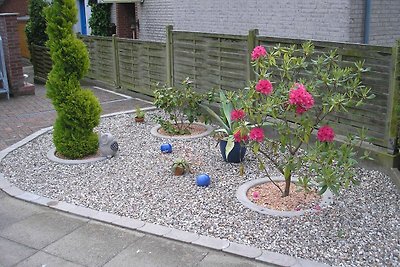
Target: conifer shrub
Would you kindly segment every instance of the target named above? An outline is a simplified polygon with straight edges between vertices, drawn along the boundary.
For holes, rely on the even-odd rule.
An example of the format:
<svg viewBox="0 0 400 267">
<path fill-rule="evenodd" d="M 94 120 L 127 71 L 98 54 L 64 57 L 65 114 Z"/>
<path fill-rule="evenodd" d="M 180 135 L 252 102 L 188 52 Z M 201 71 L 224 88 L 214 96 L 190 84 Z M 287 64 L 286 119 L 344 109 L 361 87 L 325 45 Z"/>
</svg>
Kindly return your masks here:
<svg viewBox="0 0 400 267">
<path fill-rule="evenodd" d="M 53 141 L 57 152 L 71 159 L 80 158 L 95 153 L 98 148 L 98 136 L 93 132 L 93 128 L 99 124 L 101 108 L 97 99 L 91 91 L 82 89 L 79 82 L 87 72 L 89 68 L 89 60 L 88 53 L 84 44 L 77 38 L 73 32 L 72 27 L 76 22 L 77 11 L 74 0 L 54 0 L 52 5 L 45 10 L 47 22 L 47 32 L 49 39 L 46 44 L 50 49 L 50 53 L 53 63 L 53 67 L 50 73 L 46 84 L 47 92 L 47 96 L 51 99 L 57 113 L 56 121 L 54 126 Z"/>
<path fill-rule="evenodd" d="M 29 2 L 28 9 L 29 19 L 26 25 L 25 31 L 28 41 L 30 51 L 32 51 L 32 44 L 42 46 L 44 46 L 48 38 L 46 31 L 46 21 L 44 13 L 44 9 L 49 5 L 48 1 L 44 0 L 30 0 Z"/>
</svg>

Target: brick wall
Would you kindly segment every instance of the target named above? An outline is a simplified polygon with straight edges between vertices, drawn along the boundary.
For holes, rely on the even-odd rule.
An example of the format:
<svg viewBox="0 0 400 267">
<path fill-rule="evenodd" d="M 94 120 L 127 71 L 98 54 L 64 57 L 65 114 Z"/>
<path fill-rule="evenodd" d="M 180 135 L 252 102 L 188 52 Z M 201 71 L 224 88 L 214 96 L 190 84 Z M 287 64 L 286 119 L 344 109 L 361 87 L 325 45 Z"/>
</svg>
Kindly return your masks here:
<svg viewBox="0 0 400 267">
<path fill-rule="evenodd" d="M 0 7 L 0 13 L 19 13 L 19 16 L 24 16 L 28 15 L 28 1 L 30 0 L 5 0 L 3 4 Z"/>
<path fill-rule="evenodd" d="M 246 34 L 250 28 L 258 28 L 261 35 L 266 35 L 295 38 L 304 38 L 325 40 L 346 41 L 350 38 L 349 22 L 350 12 L 350 0 L 339 0 L 335 1 L 327 0 L 285 0 L 277 1 L 267 0 L 263 1 L 255 0 L 230 0 L 229 4 L 224 0 L 204 0 L 200 1 L 184 0 L 146 0 L 141 6 L 140 13 L 142 37 L 146 39 L 163 39 L 165 35 L 165 25 L 169 23 L 174 25 L 174 29 L 181 30 L 211 32 L 234 34 Z"/>
<path fill-rule="evenodd" d="M 118 37 L 125 38 L 133 38 L 133 33 L 132 26 L 134 22 L 134 16 L 135 8 L 134 4 L 122 3 L 124 4 L 116 4 L 116 26 L 117 24 L 116 34 Z"/>
<path fill-rule="evenodd" d="M 400 38 L 400 0 L 380 0 L 378 1 L 372 1 L 371 13 L 370 36 L 370 44 L 379 44 L 384 45 L 393 46 L 396 40 Z"/>
<path fill-rule="evenodd" d="M 3 47 L 7 72 L 7 76 L 11 95 L 34 94 L 34 87 L 30 85 L 24 84 L 22 64 L 21 59 L 21 55 L 19 42 L 19 38 L 17 28 L 17 13 L 0 13 L 0 34 L 2 38 L 3 43 Z"/>
<path fill-rule="evenodd" d="M 165 29 L 166 25 L 170 25 L 173 24 L 174 10 L 180 9 L 178 5 L 182 1 L 175 2 L 175 0 L 145 0 L 144 3 L 139 3 L 137 4 L 139 24 L 139 33 L 140 39 L 147 40 L 165 40 L 165 36 L 166 34 Z M 199 1 L 193 1 L 194 3 Z"/>
<path fill-rule="evenodd" d="M 200 1 L 184 0 L 146 0 L 143 4 L 138 4 L 141 35 L 140 39 L 151 40 L 165 40 L 165 26 L 169 24 L 174 25 L 174 29 L 179 30 L 223 33 L 232 34 L 247 34 L 249 29 L 258 28 L 261 35 L 267 35 L 279 37 L 324 40 L 343 42 L 354 42 L 363 43 L 364 36 L 365 0 L 283 0 L 279 1 L 271 0 L 232 0 L 228 2 L 224 0 L 204 0 Z M 392 45 L 395 39 L 400 37 L 400 0 L 382 0 L 378 1 L 372 1 L 373 5 L 372 10 L 370 43 L 375 44 Z"/>
</svg>

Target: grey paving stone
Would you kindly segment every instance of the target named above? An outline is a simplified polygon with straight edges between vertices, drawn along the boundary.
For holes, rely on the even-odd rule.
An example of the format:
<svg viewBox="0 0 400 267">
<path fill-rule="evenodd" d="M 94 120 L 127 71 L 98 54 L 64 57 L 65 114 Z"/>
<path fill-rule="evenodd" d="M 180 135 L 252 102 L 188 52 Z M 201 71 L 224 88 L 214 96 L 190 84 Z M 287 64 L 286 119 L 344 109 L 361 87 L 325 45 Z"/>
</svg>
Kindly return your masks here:
<svg viewBox="0 0 400 267">
<path fill-rule="evenodd" d="M 171 231 L 165 235 L 164 236 L 164 237 L 188 243 L 191 243 L 199 239 L 199 235 L 194 233 L 186 232 L 188 231 L 183 231 L 175 229 L 171 229 L 173 230 Z"/>
<path fill-rule="evenodd" d="M 67 260 L 87 266 L 101 266 L 107 262 L 121 251 L 138 239 L 144 236 L 143 234 L 96 222 L 89 222 L 89 223 L 60 239 L 44 249 L 44 251 Z"/>
<path fill-rule="evenodd" d="M 41 249 L 46 246 L 74 230 L 85 223 L 86 221 L 75 216 L 71 216 L 57 212 L 47 212 L 45 213 L 35 214 L 31 216 L 2 229 L 0 232 L 0 236 L 4 237 L 9 239 L 36 249 Z"/>
<path fill-rule="evenodd" d="M 12 198 L 13 197 L 6 196 L 0 199 L 0 230 L 12 224 L 28 217 L 34 214 L 42 213 L 47 210 L 38 206 L 32 205 L 23 201 Z"/>
<path fill-rule="evenodd" d="M 127 228 L 131 229 L 135 229 L 143 227 L 146 224 L 143 221 L 131 218 L 121 217 L 120 219 L 113 222 L 113 224 Z"/>
<path fill-rule="evenodd" d="M 228 253 L 216 252 L 211 252 L 197 265 L 195 266 L 200 267 L 210 267 L 208 266 L 217 267 L 272 267 L 277 265 L 273 265 L 265 263 L 254 261 L 256 260 L 247 259 L 243 257 L 233 255 Z"/>
<path fill-rule="evenodd" d="M 3 188 L 3 191 L 7 193 L 8 195 L 13 196 L 17 196 L 22 194 L 26 192 L 14 186 L 10 186 L 10 187 Z"/>
<path fill-rule="evenodd" d="M 121 216 L 120 216 L 113 214 L 105 212 L 98 212 L 91 218 L 100 221 L 109 223 L 113 223 L 113 222 L 118 220 L 121 219 Z"/>
<path fill-rule="evenodd" d="M 172 241 L 163 238 L 147 235 L 143 238 L 138 240 L 129 247 L 120 253 L 105 265 L 105 267 L 126 267 L 130 266 L 151 267 L 168 267 L 193 266 L 197 263 L 208 253 L 207 249 L 194 246 L 189 246 L 180 242 Z"/>
<path fill-rule="evenodd" d="M 255 248 L 250 246 L 239 244 L 232 242 L 231 241 L 229 247 L 222 249 L 224 251 L 230 253 L 251 258 L 256 258 L 262 255 L 262 253 L 261 249 Z"/>
<path fill-rule="evenodd" d="M 0 199 L 5 197 L 8 195 L 0 189 Z"/>
<path fill-rule="evenodd" d="M 56 267 L 60 266 L 65 267 L 78 267 L 83 266 L 78 264 L 77 264 L 52 255 L 41 251 L 40 251 L 14 266 L 17 267 L 44 267 L 42 266 L 49 267 Z"/>
<path fill-rule="evenodd" d="M 142 227 L 137 230 L 143 231 L 143 232 L 156 235 L 161 236 L 165 235 L 171 231 L 172 229 L 167 227 L 151 223 L 147 223 Z"/>
<path fill-rule="evenodd" d="M 41 197 L 37 195 L 29 192 L 25 192 L 17 196 L 16 197 L 16 198 L 26 201 L 33 201 L 40 198 Z"/>
<path fill-rule="evenodd" d="M 292 266 L 297 263 L 297 259 L 293 257 L 282 254 L 277 253 L 263 250 L 261 256 L 256 258 L 256 260 L 262 261 L 267 263 L 274 264 L 287 267 Z"/>
<path fill-rule="evenodd" d="M 200 235 L 199 239 L 191 243 L 201 246 L 203 246 L 211 248 L 218 250 L 221 250 L 226 248 L 230 245 L 229 241 L 211 237 Z"/>
<path fill-rule="evenodd" d="M 9 240 L 0 237 L 0 266 L 12 266 L 30 256 L 38 251 L 28 247 Z"/>
</svg>

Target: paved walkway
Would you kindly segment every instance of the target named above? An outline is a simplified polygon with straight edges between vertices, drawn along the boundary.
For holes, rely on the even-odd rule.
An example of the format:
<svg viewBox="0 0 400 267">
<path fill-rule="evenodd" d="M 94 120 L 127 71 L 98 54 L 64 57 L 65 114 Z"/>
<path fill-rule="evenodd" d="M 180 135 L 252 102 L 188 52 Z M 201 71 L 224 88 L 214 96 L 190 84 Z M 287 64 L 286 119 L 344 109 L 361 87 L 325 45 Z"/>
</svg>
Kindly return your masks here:
<svg viewBox="0 0 400 267">
<path fill-rule="evenodd" d="M 267 264 L 204 247 L 176 241 L 132 230 L 122 228 L 75 216 L 49 208 L 29 203 L 9 196 L 0 190 L 0 266 L 37 266 L 41 267 L 66 266 L 167 266 L 272 266 Z M 21 96 L 8 100 L 0 98 L 0 151 L 42 128 L 52 125 L 55 117 L 55 113 L 50 102 L 45 96 L 45 90 L 43 85 L 36 85 L 36 96 Z M 102 105 L 104 114 L 108 113 L 133 109 L 137 106 L 145 107 L 151 104 L 132 98 L 128 98 L 107 92 L 95 87 L 90 87 L 98 97 Z"/>
</svg>

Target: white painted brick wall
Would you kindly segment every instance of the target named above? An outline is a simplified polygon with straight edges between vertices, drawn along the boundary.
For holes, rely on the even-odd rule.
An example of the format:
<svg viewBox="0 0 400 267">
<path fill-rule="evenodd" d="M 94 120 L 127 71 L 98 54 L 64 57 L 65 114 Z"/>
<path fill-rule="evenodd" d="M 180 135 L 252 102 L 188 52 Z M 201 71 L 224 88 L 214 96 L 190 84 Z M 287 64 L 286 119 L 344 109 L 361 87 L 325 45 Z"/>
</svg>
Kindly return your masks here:
<svg viewBox="0 0 400 267">
<path fill-rule="evenodd" d="M 364 34 L 365 0 L 241 0 L 145 0 L 143 4 L 139 4 L 140 39 L 151 40 L 165 40 L 165 25 L 172 24 L 176 30 L 225 33 L 230 34 L 247 34 L 249 29 L 258 28 L 261 35 L 280 37 L 336 41 L 341 42 L 363 42 Z M 400 0 L 374 0 L 372 9 L 370 42 L 374 44 L 392 44 L 396 38 L 399 38 L 400 30 Z"/>
<path fill-rule="evenodd" d="M 173 25 L 173 10 L 174 6 L 173 4 L 174 0 L 145 0 L 144 3 L 137 4 L 138 9 L 139 25 L 139 38 L 145 40 L 165 40 L 166 31 L 165 30 L 166 25 Z"/>
<path fill-rule="evenodd" d="M 380 0 L 376 1 L 372 1 L 372 7 L 370 35 L 370 44 L 376 44 L 392 46 L 398 38 L 400 40 L 400 0 Z"/>
</svg>

